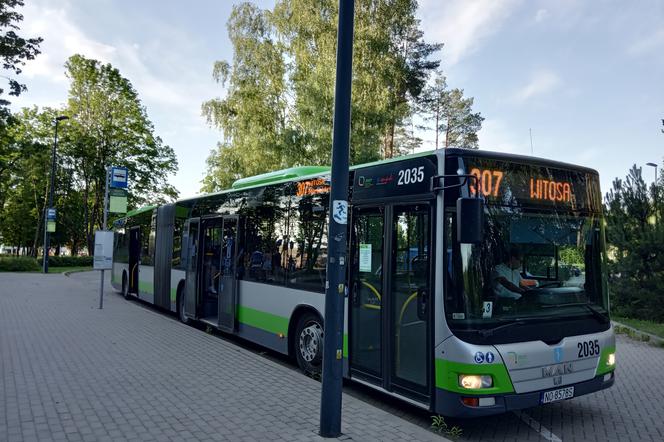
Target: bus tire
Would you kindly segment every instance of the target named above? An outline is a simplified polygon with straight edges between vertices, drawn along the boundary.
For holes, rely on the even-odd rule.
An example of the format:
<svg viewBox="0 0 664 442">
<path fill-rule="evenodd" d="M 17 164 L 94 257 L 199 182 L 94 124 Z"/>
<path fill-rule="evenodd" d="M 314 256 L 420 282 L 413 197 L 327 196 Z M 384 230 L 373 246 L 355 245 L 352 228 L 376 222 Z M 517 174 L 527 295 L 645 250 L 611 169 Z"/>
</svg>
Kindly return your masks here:
<svg viewBox="0 0 664 442">
<path fill-rule="evenodd" d="M 125 299 L 128 300 L 130 299 L 127 274 L 124 270 L 123 272 L 122 279 L 122 293 Z"/>
<path fill-rule="evenodd" d="M 323 341 L 323 326 L 322 321 L 319 316 L 311 312 L 305 312 L 299 318 L 295 329 L 294 344 L 295 355 L 298 365 L 303 372 L 308 375 L 316 375 L 321 373 L 322 369 Z"/>
<path fill-rule="evenodd" d="M 177 293 L 177 312 L 179 320 L 184 324 L 189 325 L 192 320 L 185 315 L 185 296 L 181 285 L 179 285 Z"/>
</svg>

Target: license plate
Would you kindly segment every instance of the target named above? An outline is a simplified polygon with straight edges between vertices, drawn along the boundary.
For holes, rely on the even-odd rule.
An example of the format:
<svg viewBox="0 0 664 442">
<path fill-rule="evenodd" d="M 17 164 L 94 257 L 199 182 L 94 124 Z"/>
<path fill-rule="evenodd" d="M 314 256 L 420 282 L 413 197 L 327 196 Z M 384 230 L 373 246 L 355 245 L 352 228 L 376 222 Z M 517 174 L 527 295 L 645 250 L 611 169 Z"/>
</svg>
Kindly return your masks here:
<svg viewBox="0 0 664 442">
<path fill-rule="evenodd" d="M 554 402 L 569 399 L 574 396 L 574 387 L 567 387 L 559 389 L 543 392 L 541 396 L 541 402 L 542 404 Z"/>
</svg>

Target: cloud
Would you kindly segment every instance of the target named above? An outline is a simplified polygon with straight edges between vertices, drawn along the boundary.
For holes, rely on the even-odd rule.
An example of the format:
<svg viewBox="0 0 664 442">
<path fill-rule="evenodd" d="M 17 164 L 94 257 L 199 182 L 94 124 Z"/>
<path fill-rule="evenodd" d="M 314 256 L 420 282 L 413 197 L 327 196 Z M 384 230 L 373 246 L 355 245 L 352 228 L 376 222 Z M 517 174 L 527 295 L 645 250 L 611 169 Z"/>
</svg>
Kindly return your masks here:
<svg viewBox="0 0 664 442">
<path fill-rule="evenodd" d="M 483 122 L 481 130 L 478 132 L 479 144 L 480 148 L 492 151 L 507 153 L 524 154 L 530 154 L 529 134 L 525 133 L 520 136 L 515 135 L 502 120 L 493 118 L 488 118 Z"/>
<path fill-rule="evenodd" d="M 534 73 L 528 83 L 517 91 L 514 95 L 514 99 L 519 102 L 523 102 L 535 97 L 548 93 L 557 88 L 561 83 L 560 77 L 554 72 L 550 70 L 541 70 Z"/>
<path fill-rule="evenodd" d="M 32 105 L 60 107 L 66 101 L 69 82 L 65 75 L 64 64 L 70 56 L 77 53 L 112 65 L 131 81 L 155 126 L 156 132 L 168 144 L 174 148 L 180 164 L 180 172 L 170 181 L 186 195 L 196 193 L 201 172 L 205 166 L 204 161 L 210 147 L 214 146 L 219 136 L 216 130 L 208 128 L 201 114 L 201 103 L 219 92 L 210 75 L 212 61 L 200 55 L 200 47 L 204 37 L 193 35 L 184 28 L 154 17 L 136 17 L 141 23 L 140 29 L 133 33 L 118 33 L 112 24 L 115 20 L 114 14 L 123 14 L 121 10 L 109 4 L 102 21 L 97 15 L 86 16 L 76 3 L 64 0 L 57 3 L 46 0 L 32 0 L 21 9 L 25 19 L 21 24 L 21 35 L 43 37 L 40 55 L 26 64 L 21 77 L 27 80 L 29 91 L 11 102 L 14 109 Z"/>
<path fill-rule="evenodd" d="M 646 37 L 634 42 L 628 49 L 628 53 L 632 55 L 642 55 L 653 52 L 657 50 L 661 52 L 661 48 L 664 48 L 664 29 L 659 29 L 650 35 Z"/>
<path fill-rule="evenodd" d="M 544 21 L 549 15 L 549 13 L 547 9 L 539 9 L 536 14 L 535 19 L 535 21 L 539 23 L 540 22 Z"/>
<path fill-rule="evenodd" d="M 27 78 L 44 77 L 55 83 L 63 83 L 67 81 L 64 73 L 64 64 L 69 56 L 76 53 L 84 54 L 89 57 L 109 62 L 117 51 L 114 46 L 96 41 L 85 36 L 83 32 L 69 20 L 66 10 L 62 8 L 41 7 L 34 3 L 28 2 L 22 12 L 25 18 L 21 26 L 23 34 L 30 36 L 37 35 L 45 39 L 40 46 L 41 54 L 36 59 L 26 64 L 23 73 Z"/>
<path fill-rule="evenodd" d="M 421 0 L 418 14 L 427 39 L 445 43 L 443 53 L 446 66 L 452 66 L 478 49 L 485 40 L 499 30 L 521 2 L 521 0 L 452 0 L 444 2 L 437 0 Z"/>
</svg>

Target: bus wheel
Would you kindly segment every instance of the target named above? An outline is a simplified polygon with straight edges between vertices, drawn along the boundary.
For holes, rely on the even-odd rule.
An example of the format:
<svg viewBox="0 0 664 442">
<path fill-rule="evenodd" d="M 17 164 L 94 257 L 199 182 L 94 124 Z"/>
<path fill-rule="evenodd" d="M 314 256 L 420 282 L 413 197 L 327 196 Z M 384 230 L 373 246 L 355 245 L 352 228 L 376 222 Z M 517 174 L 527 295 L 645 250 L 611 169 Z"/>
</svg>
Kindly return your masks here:
<svg viewBox="0 0 664 442">
<path fill-rule="evenodd" d="M 122 293 L 125 299 L 130 299 L 129 290 L 126 272 L 123 272 L 122 281 Z"/>
<path fill-rule="evenodd" d="M 311 375 L 320 374 L 322 366 L 323 344 L 323 331 L 322 322 L 317 315 L 307 312 L 300 317 L 296 328 L 295 343 L 295 351 L 298 364 L 301 369 L 306 374 Z"/>
<path fill-rule="evenodd" d="M 191 320 L 185 314 L 185 298 L 184 294 L 181 289 L 180 291 L 179 289 L 178 296 L 178 302 L 177 306 L 178 316 L 181 322 L 187 325 L 190 324 Z"/>
</svg>

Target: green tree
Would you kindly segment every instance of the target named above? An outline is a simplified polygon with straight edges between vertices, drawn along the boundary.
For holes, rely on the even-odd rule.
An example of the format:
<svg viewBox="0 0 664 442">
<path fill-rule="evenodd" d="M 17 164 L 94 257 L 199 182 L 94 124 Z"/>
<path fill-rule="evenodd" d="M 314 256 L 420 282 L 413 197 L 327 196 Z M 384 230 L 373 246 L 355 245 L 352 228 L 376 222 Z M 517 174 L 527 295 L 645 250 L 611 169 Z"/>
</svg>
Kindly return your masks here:
<svg viewBox="0 0 664 442">
<path fill-rule="evenodd" d="M 78 182 L 77 188 L 81 189 L 84 211 L 84 223 L 88 248 L 92 252 L 94 231 L 102 224 L 104 189 L 107 165 L 127 166 L 130 176 L 130 204 L 134 206 L 151 203 L 160 203 L 177 198 L 177 191 L 165 181 L 168 175 L 177 171 L 177 161 L 173 150 L 154 134 L 154 128 L 132 84 L 114 66 L 74 54 L 66 63 L 66 73 L 71 82 L 66 112 L 72 116 L 67 131 L 63 131 L 63 153 L 72 159 L 70 165 Z"/>
<path fill-rule="evenodd" d="M 6 175 L 5 186 L 1 202 L 3 209 L 0 213 L 0 231 L 6 243 L 25 247 L 29 254 L 36 256 L 40 238 L 43 231 L 43 213 L 46 202 L 46 195 L 50 165 L 52 122 L 56 112 L 52 108 L 41 111 L 36 108 L 24 109 L 14 116 L 14 122 L 7 131 L 8 138 L 12 140 L 15 149 L 18 153 Z"/>
<path fill-rule="evenodd" d="M 15 32 L 20 30 L 18 23 L 22 21 L 24 17 L 15 9 L 24 5 L 24 0 L 0 0 L 0 56 L 2 59 L 3 78 L 7 80 L 9 87 L 9 95 L 18 96 L 26 90 L 26 86 L 18 81 L 15 77 L 22 72 L 22 67 L 26 61 L 34 59 L 40 53 L 39 48 L 39 44 L 43 41 L 41 37 L 31 38 L 25 38 L 20 36 Z M 0 107 L 6 107 L 9 103 L 7 100 L 0 98 Z M 4 89 L 0 88 L 0 95 L 4 94 Z"/>
<path fill-rule="evenodd" d="M 216 62 L 213 77 L 227 88 L 225 97 L 205 101 L 202 110 L 209 123 L 221 130 L 223 139 L 208 158 L 208 175 L 203 182 L 203 190 L 210 191 L 228 186 L 237 178 L 279 168 L 304 164 L 329 164 L 331 148 L 336 54 L 337 2 L 333 0 L 278 0 L 273 10 L 262 10 L 249 2 L 235 6 L 227 26 L 234 53 L 232 63 Z M 412 148 L 417 141 L 407 127 L 414 109 L 414 103 L 421 93 L 431 71 L 439 66 L 439 61 L 429 59 L 442 45 L 425 43 L 416 16 L 417 2 L 413 0 L 358 0 L 356 4 L 352 108 L 351 163 L 358 163 L 396 155 Z"/>
<path fill-rule="evenodd" d="M 465 98 L 462 89 L 449 89 L 444 75 L 439 71 L 432 84 L 425 88 L 419 103 L 425 122 L 433 122 L 433 129 L 435 133 L 435 145 L 437 150 L 439 146 L 439 135 L 444 134 L 444 147 L 456 147 L 478 149 L 478 138 L 477 133 L 480 129 L 484 119 L 479 112 L 473 112 L 472 108 L 474 101 L 473 97 Z"/>
<path fill-rule="evenodd" d="M 21 0 L 0 0 L 0 57 L 2 61 L 2 73 L 1 77 L 7 81 L 9 89 L 9 96 L 19 96 L 26 88 L 25 84 L 18 81 L 17 77 L 21 72 L 26 61 L 34 59 L 40 52 L 39 45 L 42 41 L 40 37 L 32 38 L 25 38 L 16 33 L 21 29 L 17 26 L 24 18 L 16 9 L 25 3 Z M 8 107 L 9 101 L 3 98 L 4 88 L 0 88 L 0 209 L 2 209 L 8 190 L 9 179 L 8 174 L 20 157 L 21 152 L 17 143 L 11 138 L 12 134 L 7 127 L 16 123 L 12 117 Z"/>
<path fill-rule="evenodd" d="M 664 301 L 661 296 L 664 291 L 664 229 L 661 222 L 656 221 L 655 214 L 654 191 L 649 192 L 646 184 L 642 177 L 641 169 L 633 165 L 624 181 L 620 179 L 613 180 L 613 188 L 606 194 L 607 235 L 610 246 L 611 291 L 613 308 L 618 314 L 643 319 L 664 321 Z M 653 184 L 659 192 L 661 183 Z"/>
</svg>

